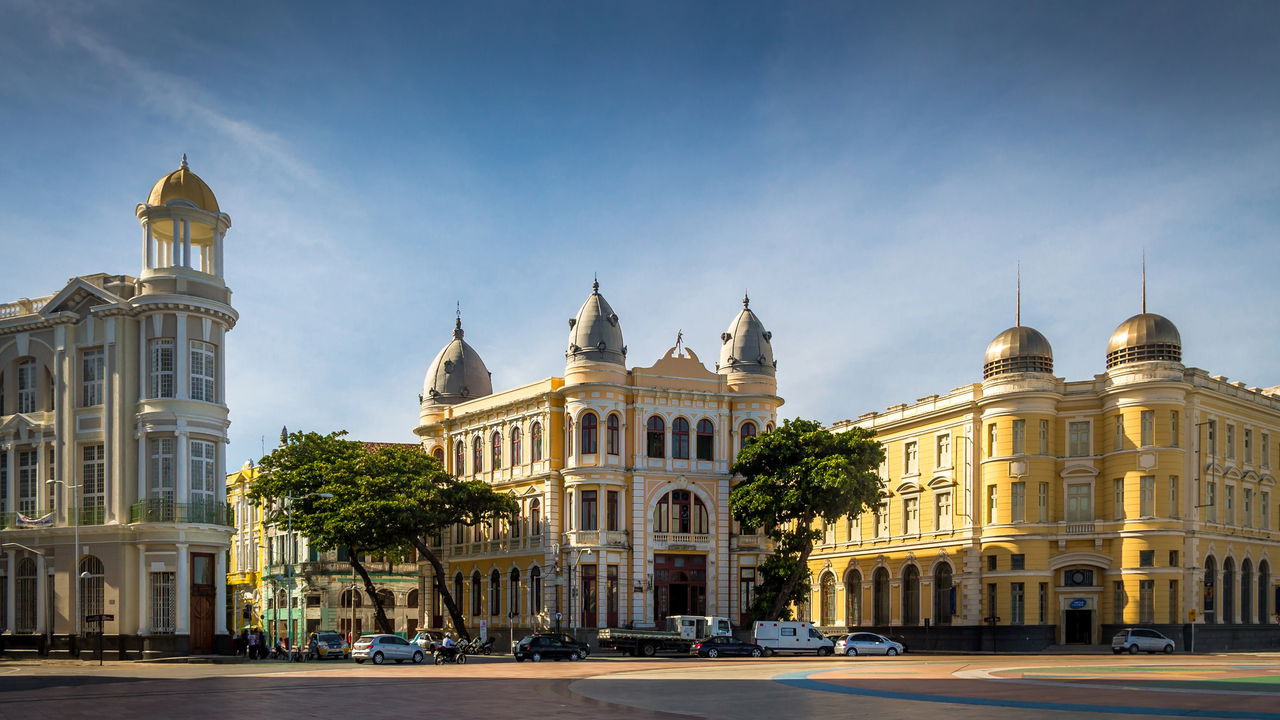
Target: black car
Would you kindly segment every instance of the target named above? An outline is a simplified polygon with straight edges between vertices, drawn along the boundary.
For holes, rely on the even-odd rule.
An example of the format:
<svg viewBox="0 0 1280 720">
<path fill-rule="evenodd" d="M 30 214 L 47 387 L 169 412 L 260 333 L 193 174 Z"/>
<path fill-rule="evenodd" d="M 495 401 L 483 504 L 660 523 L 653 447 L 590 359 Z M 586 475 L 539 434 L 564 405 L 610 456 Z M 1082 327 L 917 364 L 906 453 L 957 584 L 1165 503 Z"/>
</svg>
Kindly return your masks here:
<svg viewBox="0 0 1280 720">
<path fill-rule="evenodd" d="M 517 662 L 529 661 L 538 662 L 545 659 L 558 661 L 563 659 L 574 660 L 583 660 L 587 655 L 587 651 L 578 646 L 583 645 L 575 640 L 571 644 L 565 640 L 573 640 L 570 636 L 559 634 L 540 634 L 523 637 L 513 649 L 513 654 Z"/>
<path fill-rule="evenodd" d="M 580 641 L 572 635 L 565 633 L 535 633 L 532 637 L 548 637 L 558 639 L 567 646 L 574 647 L 581 651 L 583 658 L 587 657 L 590 653 L 590 647 L 587 643 Z"/>
<path fill-rule="evenodd" d="M 740 656 L 761 657 L 764 653 L 763 648 L 755 643 L 741 641 L 731 636 L 724 635 L 707 638 L 692 645 L 689 654 L 701 657 L 716 658 L 722 656 Z"/>
</svg>

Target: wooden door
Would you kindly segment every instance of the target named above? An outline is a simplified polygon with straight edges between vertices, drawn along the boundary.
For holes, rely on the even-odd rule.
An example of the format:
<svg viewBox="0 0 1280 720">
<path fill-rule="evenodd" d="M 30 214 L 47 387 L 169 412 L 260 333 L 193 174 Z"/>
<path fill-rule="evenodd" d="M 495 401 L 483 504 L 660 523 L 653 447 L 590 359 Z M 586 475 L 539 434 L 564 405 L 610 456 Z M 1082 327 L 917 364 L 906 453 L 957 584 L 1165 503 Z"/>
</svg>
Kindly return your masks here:
<svg viewBox="0 0 1280 720">
<path fill-rule="evenodd" d="M 196 553 L 191 556 L 191 586 L 189 616 L 190 638 L 190 653 L 194 655 L 212 654 L 214 647 L 214 604 L 216 589 L 214 574 L 214 556 L 210 554 L 202 554 Z"/>
</svg>

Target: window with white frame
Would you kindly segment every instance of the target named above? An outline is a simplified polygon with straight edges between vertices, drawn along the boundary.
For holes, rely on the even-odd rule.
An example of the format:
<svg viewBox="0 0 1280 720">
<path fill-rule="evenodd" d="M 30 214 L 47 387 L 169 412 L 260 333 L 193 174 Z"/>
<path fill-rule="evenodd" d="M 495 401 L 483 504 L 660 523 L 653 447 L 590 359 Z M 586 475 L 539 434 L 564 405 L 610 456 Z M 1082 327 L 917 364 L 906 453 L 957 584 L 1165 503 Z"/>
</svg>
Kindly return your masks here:
<svg viewBox="0 0 1280 720">
<path fill-rule="evenodd" d="M 1020 455 L 1025 454 L 1025 447 L 1026 423 L 1024 419 L 1015 419 L 1012 424 L 1012 436 L 1013 446 L 1012 451 L 1014 455 Z"/>
<path fill-rule="evenodd" d="M 1242 525 L 1245 527 L 1252 527 L 1253 523 L 1252 515 L 1253 509 L 1253 490 L 1249 488 L 1244 488 L 1242 496 L 1243 503 L 1242 508 Z"/>
<path fill-rule="evenodd" d="M 1154 411 L 1145 410 L 1140 413 L 1140 441 L 1142 447 L 1149 447 L 1154 445 Z"/>
<path fill-rule="evenodd" d="M 1025 521 L 1026 495 L 1026 482 L 1015 482 L 1011 484 L 1011 522 L 1018 523 Z"/>
<path fill-rule="evenodd" d="M 175 574 L 171 572 L 155 572 L 150 574 L 151 633 L 156 634 L 172 634 L 175 629 Z"/>
<path fill-rule="evenodd" d="M 1067 504 L 1067 522 L 1089 522 L 1093 520 L 1092 499 L 1091 485 L 1085 483 L 1075 483 L 1066 486 Z"/>
<path fill-rule="evenodd" d="M 1206 482 L 1206 492 L 1207 494 L 1206 503 L 1207 518 L 1209 522 L 1217 522 L 1216 495 L 1216 483 L 1212 481 Z"/>
<path fill-rule="evenodd" d="M 1154 623 L 1155 614 L 1154 605 L 1154 580 L 1139 580 L 1139 623 Z"/>
<path fill-rule="evenodd" d="M 1260 525 L 1263 530 L 1271 530 L 1270 509 L 1270 492 L 1264 490 L 1260 492 Z"/>
<path fill-rule="evenodd" d="M 1010 620 L 1012 625 L 1022 625 L 1025 621 L 1025 584 L 1021 582 L 1014 582 L 1010 584 L 1011 614 Z"/>
<path fill-rule="evenodd" d="M 1270 434 L 1263 432 L 1265 433 L 1261 433 L 1260 454 L 1260 465 L 1265 468 L 1270 467 Z"/>
<path fill-rule="evenodd" d="M 1225 491 L 1224 523 L 1232 525 L 1236 524 L 1235 511 L 1235 487 L 1231 485 L 1226 485 Z"/>
<path fill-rule="evenodd" d="M 948 530 L 952 529 L 952 497 L 950 491 L 936 493 L 935 514 L 935 529 L 940 530 Z"/>
<path fill-rule="evenodd" d="M 86 524 L 101 524 L 104 519 L 102 515 L 105 503 L 105 459 L 104 444 L 82 446 L 82 491 L 81 512 Z"/>
<path fill-rule="evenodd" d="M 987 424 L 987 457 L 992 457 L 996 456 L 998 435 L 996 423 L 992 422 Z"/>
<path fill-rule="evenodd" d="M 913 535 L 919 534 L 920 530 L 919 519 L 919 497 L 909 497 L 904 499 L 903 506 L 904 520 L 904 534 Z"/>
<path fill-rule="evenodd" d="M 1155 477 L 1148 475 L 1140 477 L 1140 515 L 1143 517 L 1155 517 Z"/>
<path fill-rule="evenodd" d="M 1252 430 L 1248 428 L 1243 430 L 1243 461 L 1247 464 L 1253 464 L 1252 439 Z"/>
<path fill-rule="evenodd" d="M 190 503 L 213 503 L 216 493 L 216 445 L 212 442 L 197 440 L 191 440 L 190 445 L 191 456 L 190 461 L 190 472 L 191 492 Z"/>
<path fill-rule="evenodd" d="M 1235 459 L 1235 426 L 1232 424 L 1227 424 L 1225 432 L 1225 457 L 1229 459 Z"/>
<path fill-rule="evenodd" d="M 158 338 L 150 341 L 150 398 L 171 398 L 175 396 L 175 349 L 174 340 L 170 338 Z"/>
<path fill-rule="evenodd" d="M 951 437 L 949 433 L 941 434 L 936 437 L 936 467 L 943 468 L 952 466 L 951 451 Z"/>
<path fill-rule="evenodd" d="M 1125 427 L 1123 414 L 1116 415 L 1114 427 L 1115 429 L 1114 446 L 1114 450 L 1118 451 L 1124 449 L 1125 443 Z"/>
<path fill-rule="evenodd" d="M 1175 518 L 1180 517 L 1179 498 L 1179 480 L 1178 476 L 1170 476 L 1169 481 L 1169 516 Z"/>
<path fill-rule="evenodd" d="M 1208 456 L 1216 456 L 1217 447 L 1216 436 L 1216 429 L 1217 425 L 1215 420 L 1207 420 L 1206 430 L 1208 450 Z"/>
<path fill-rule="evenodd" d="M 875 512 L 876 530 L 876 538 L 887 538 L 889 535 L 889 515 L 887 503 L 881 503 L 877 508 Z"/>
<path fill-rule="evenodd" d="M 1068 455 L 1074 457 L 1082 457 L 1091 455 L 1090 440 L 1090 423 L 1087 421 L 1080 421 L 1076 422 L 1070 422 L 1068 426 Z"/>
<path fill-rule="evenodd" d="M 1171 411 L 1170 418 L 1170 441 L 1169 446 L 1175 448 L 1180 446 L 1179 415 L 1178 411 Z"/>
<path fill-rule="evenodd" d="M 1125 510 L 1125 490 L 1123 478 L 1117 478 L 1113 480 L 1113 518 L 1120 521 L 1126 517 Z"/>
<path fill-rule="evenodd" d="M 37 403 L 36 362 L 30 358 L 17 363 L 17 413 L 31 413 L 36 411 Z"/>
<path fill-rule="evenodd" d="M 1045 482 L 1040 482 L 1038 488 L 1038 521 L 1043 523 L 1048 521 L 1048 505 L 1049 483 Z"/>
<path fill-rule="evenodd" d="M 17 459 L 18 487 L 18 512 L 27 515 L 34 515 L 37 511 L 39 496 L 38 451 L 34 450 L 18 451 Z"/>
<path fill-rule="evenodd" d="M 988 486 L 987 501 L 987 524 L 995 524 L 997 521 L 997 487 L 995 484 Z"/>
<path fill-rule="evenodd" d="M 86 408 L 104 404 L 105 352 L 99 348 L 84 351 L 82 355 L 81 392 L 81 405 Z"/>
<path fill-rule="evenodd" d="M 216 387 L 216 351 L 214 345 L 201 341 L 191 341 L 190 356 L 190 373 L 191 399 L 206 402 L 217 402 Z"/>
<path fill-rule="evenodd" d="M 1050 454 L 1049 445 L 1049 420 L 1039 420 L 1039 450 L 1040 454 L 1045 455 Z"/>
<path fill-rule="evenodd" d="M 150 499 L 170 502 L 174 500 L 175 494 L 175 438 L 152 438 L 150 442 L 149 493 Z"/>
<path fill-rule="evenodd" d="M 909 475 L 918 474 L 918 446 L 916 441 L 904 442 L 904 466 L 903 475 Z"/>
</svg>

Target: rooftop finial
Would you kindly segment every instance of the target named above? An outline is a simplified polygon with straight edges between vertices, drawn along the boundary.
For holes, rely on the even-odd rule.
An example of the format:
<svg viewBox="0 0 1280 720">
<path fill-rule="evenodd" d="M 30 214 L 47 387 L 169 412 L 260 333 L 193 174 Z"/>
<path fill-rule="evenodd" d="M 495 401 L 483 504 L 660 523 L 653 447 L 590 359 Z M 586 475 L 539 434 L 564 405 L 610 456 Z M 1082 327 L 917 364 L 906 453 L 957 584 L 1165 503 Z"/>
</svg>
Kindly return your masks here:
<svg viewBox="0 0 1280 720">
<path fill-rule="evenodd" d="M 1146 306 L 1146 282 L 1145 259 L 1145 248 L 1143 248 L 1142 253 L 1141 287 L 1141 312 L 1145 315 L 1147 311 Z"/>
<path fill-rule="evenodd" d="M 744 309 L 749 309 L 749 292 L 744 289 L 744 294 L 743 303 Z"/>
<path fill-rule="evenodd" d="M 598 294 L 599 289 L 598 274 L 593 273 L 593 294 Z"/>
<path fill-rule="evenodd" d="M 184 170 L 188 169 L 188 165 L 187 154 L 183 153 L 180 163 L 180 169 Z"/>
<path fill-rule="evenodd" d="M 1021 293 L 1020 284 L 1020 260 L 1017 264 L 1016 294 L 1015 313 L 1015 326 L 1019 327 L 1021 326 L 1020 317 Z"/>
<path fill-rule="evenodd" d="M 455 338 L 461 338 L 463 333 L 461 321 L 460 300 L 456 304 L 456 317 L 454 334 Z"/>
<path fill-rule="evenodd" d="M 674 354 L 676 357 L 680 356 L 683 348 L 683 334 L 682 329 L 678 330 L 678 331 L 674 349 L 675 350 Z"/>
</svg>

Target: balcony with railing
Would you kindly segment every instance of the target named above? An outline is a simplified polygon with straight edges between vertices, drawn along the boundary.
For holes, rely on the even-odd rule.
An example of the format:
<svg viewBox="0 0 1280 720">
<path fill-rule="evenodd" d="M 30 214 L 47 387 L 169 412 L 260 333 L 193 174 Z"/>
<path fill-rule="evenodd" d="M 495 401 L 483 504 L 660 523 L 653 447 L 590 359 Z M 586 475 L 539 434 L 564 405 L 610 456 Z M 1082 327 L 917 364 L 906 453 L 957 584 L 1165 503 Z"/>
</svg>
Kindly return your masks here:
<svg viewBox="0 0 1280 720">
<path fill-rule="evenodd" d="M 673 549 L 687 549 L 709 550 L 711 546 L 711 535 L 695 533 L 653 533 L 651 537 L 654 550 Z"/>
<path fill-rule="evenodd" d="M 1070 522 L 1065 525 L 1064 530 L 1065 534 L 1073 535 L 1090 534 L 1095 533 L 1095 526 L 1093 522 Z"/>
<path fill-rule="evenodd" d="M 182 523 L 232 526 L 232 512 L 229 504 L 216 502 L 180 503 L 163 499 L 148 499 L 133 504 L 130 509 L 130 523 Z"/>
</svg>

